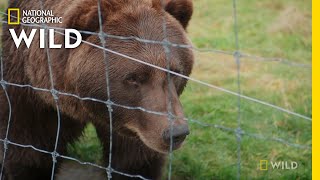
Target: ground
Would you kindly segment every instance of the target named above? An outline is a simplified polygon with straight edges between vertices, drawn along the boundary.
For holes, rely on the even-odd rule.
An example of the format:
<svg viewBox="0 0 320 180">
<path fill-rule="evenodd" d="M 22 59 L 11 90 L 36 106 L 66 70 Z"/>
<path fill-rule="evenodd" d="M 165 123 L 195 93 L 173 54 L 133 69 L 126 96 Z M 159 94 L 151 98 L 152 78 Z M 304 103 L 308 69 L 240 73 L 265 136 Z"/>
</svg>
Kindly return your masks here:
<svg viewBox="0 0 320 180">
<path fill-rule="evenodd" d="M 264 57 L 278 57 L 288 60 L 283 62 L 263 61 L 252 58 L 241 58 L 241 93 L 276 105 L 295 112 L 311 117 L 311 1 L 289 0 L 246 0 L 244 1 L 237 1 L 239 45 L 241 52 Z M 240 104 L 241 110 L 241 127 L 243 131 L 260 135 L 267 139 L 258 139 L 247 136 L 242 136 L 241 145 L 241 179 L 307 179 L 311 179 L 311 149 L 298 149 L 269 139 L 274 138 L 281 138 L 293 143 L 311 146 L 311 122 L 280 111 L 272 108 L 242 99 Z M 191 133 L 182 149 L 175 152 L 173 156 L 172 179 L 235 179 L 237 175 L 237 140 L 234 133 L 211 127 L 203 127 L 198 124 L 190 122 Z M 232 1 L 218 0 L 194 0 L 195 12 L 188 31 L 191 39 L 196 47 L 228 51 L 232 52 L 236 49 L 233 22 L 233 6 Z M 181 98 L 187 116 L 202 122 L 220 125 L 231 128 L 237 128 L 238 109 L 238 97 L 195 83 L 190 81 Z M 192 77 L 237 92 L 237 68 L 233 56 L 214 52 L 196 52 L 196 60 Z M 84 136 L 78 143 L 69 146 L 69 150 L 72 156 L 82 160 L 99 163 L 101 148 L 95 137 L 95 129 L 89 125 Z M 296 161 L 300 166 L 295 170 L 277 170 L 259 171 L 259 160 L 278 161 Z M 6 1 L 0 0 L 0 7 L 2 12 Z M 289 63 L 300 63 L 308 65 L 301 67 Z"/>
</svg>

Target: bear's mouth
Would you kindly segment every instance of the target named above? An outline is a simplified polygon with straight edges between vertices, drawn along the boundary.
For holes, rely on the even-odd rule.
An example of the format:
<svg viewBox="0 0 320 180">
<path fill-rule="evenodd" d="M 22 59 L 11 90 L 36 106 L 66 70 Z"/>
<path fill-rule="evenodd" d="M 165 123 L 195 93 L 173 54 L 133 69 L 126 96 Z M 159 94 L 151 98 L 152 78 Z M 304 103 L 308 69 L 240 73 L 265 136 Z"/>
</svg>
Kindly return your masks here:
<svg viewBox="0 0 320 180">
<path fill-rule="evenodd" d="M 164 132 L 162 136 L 164 137 L 162 137 L 164 141 L 164 142 L 168 148 L 169 151 L 172 146 L 172 150 L 176 150 L 180 148 L 182 145 L 187 136 L 188 134 L 189 136 L 189 130 L 188 125 L 181 125 L 177 126 L 173 126 L 172 128 L 173 129 L 169 128 L 166 130 Z"/>
<path fill-rule="evenodd" d="M 180 147 L 181 147 L 181 146 L 186 138 L 188 136 L 186 136 L 182 137 L 174 138 L 173 143 L 173 148 L 176 149 Z"/>
<path fill-rule="evenodd" d="M 124 136 L 128 138 L 130 137 L 139 140 L 150 149 L 159 153 L 164 154 L 168 154 L 171 150 L 173 151 L 178 149 L 182 147 L 183 143 L 188 135 L 189 135 L 189 129 L 187 124 L 179 125 L 175 125 L 171 127 L 162 128 L 165 130 L 160 130 L 160 128 L 156 129 L 150 129 L 142 131 L 127 124 L 126 127 L 126 131 L 122 132 Z M 125 134 L 123 133 L 126 132 Z"/>
<path fill-rule="evenodd" d="M 171 146 L 172 143 L 172 150 L 176 150 L 180 148 L 183 144 L 184 140 L 186 139 L 187 135 L 183 136 L 175 137 L 167 138 L 169 139 L 165 140 L 166 148 L 169 153 Z"/>
</svg>

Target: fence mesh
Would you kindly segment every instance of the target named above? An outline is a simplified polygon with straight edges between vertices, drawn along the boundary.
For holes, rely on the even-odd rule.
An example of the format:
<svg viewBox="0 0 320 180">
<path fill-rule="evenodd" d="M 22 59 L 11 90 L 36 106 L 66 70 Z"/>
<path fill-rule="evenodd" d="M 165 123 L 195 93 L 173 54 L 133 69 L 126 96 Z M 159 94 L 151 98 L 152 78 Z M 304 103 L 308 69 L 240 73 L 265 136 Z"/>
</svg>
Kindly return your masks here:
<svg viewBox="0 0 320 180">
<path fill-rule="evenodd" d="M 18 84 L 11 82 L 7 82 L 4 78 L 4 73 L 2 52 L 0 57 L 1 69 L 0 68 L 1 78 L 0 83 L 9 107 L 8 122 L 6 130 L 5 138 L 0 140 L 3 144 L 3 157 L 1 165 L 0 179 L 3 179 L 4 166 L 6 162 L 6 154 L 10 150 L 9 145 L 15 146 L 23 148 L 28 148 L 52 157 L 52 168 L 51 179 L 54 180 L 55 171 L 58 158 L 74 161 L 82 165 L 92 166 L 106 171 L 108 179 L 112 179 L 112 173 L 128 177 L 146 179 L 146 178 L 138 174 L 128 174 L 113 168 L 111 164 L 112 160 L 112 135 L 113 107 L 140 111 L 160 116 L 166 116 L 170 124 L 170 148 L 167 179 L 171 179 L 173 157 L 172 148 L 173 141 L 172 136 L 173 119 L 182 117 L 175 117 L 172 112 L 172 101 L 170 93 L 168 97 L 167 113 L 153 111 L 144 107 L 134 107 L 116 103 L 111 98 L 110 90 L 109 69 L 109 61 L 107 53 L 111 53 L 120 56 L 129 60 L 143 64 L 167 73 L 168 83 L 172 75 L 178 76 L 206 87 L 220 91 L 237 97 L 237 117 L 234 118 L 237 123 L 237 128 L 232 128 L 217 124 L 207 123 L 197 119 L 187 117 L 183 117 L 184 120 L 201 126 L 229 132 L 234 134 L 237 142 L 237 179 L 241 179 L 241 149 L 242 137 L 245 136 L 252 138 L 281 143 L 294 148 L 307 149 L 311 149 L 310 144 L 297 144 L 285 139 L 274 137 L 270 137 L 244 131 L 241 127 L 241 118 L 242 101 L 249 101 L 266 106 L 297 117 L 311 123 L 311 117 L 301 114 L 292 111 L 265 101 L 241 94 L 241 75 L 240 71 L 242 58 L 250 58 L 256 61 L 275 62 L 283 63 L 289 66 L 296 66 L 300 68 L 307 68 L 311 70 L 311 66 L 307 64 L 296 63 L 291 60 L 280 58 L 268 58 L 251 55 L 240 51 L 238 33 L 239 33 L 237 17 L 237 0 L 233 0 L 233 15 L 235 52 L 213 49 L 198 48 L 190 45 L 173 43 L 168 40 L 167 35 L 166 18 L 163 17 L 162 29 L 164 34 L 163 41 L 157 41 L 131 36 L 126 37 L 109 34 L 103 31 L 103 25 L 104 20 L 102 16 L 101 0 L 97 0 L 99 23 L 99 33 L 94 32 L 79 30 L 82 34 L 95 35 L 99 37 L 102 47 L 84 40 L 81 42 L 104 51 L 105 71 L 107 95 L 107 101 L 89 97 L 81 97 L 75 94 L 59 91 L 55 87 L 51 63 L 51 57 L 47 42 L 45 42 L 45 47 L 50 78 L 51 89 L 36 87 L 31 84 Z M 84 162 L 76 158 L 60 154 L 57 150 L 59 140 L 61 121 L 63 121 L 60 116 L 59 99 L 60 96 L 72 97 L 84 101 L 90 101 L 104 104 L 108 113 L 110 132 L 109 136 L 110 140 L 109 159 L 108 164 L 104 166 L 89 162 Z M 10 86 L 20 88 L 27 88 L 36 91 L 51 93 L 55 103 L 57 115 L 57 126 L 55 143 L 53 151 L 48 151 L 38 148 L 31 144 L 21 144 L 10 141 L 9 137 L 12 112 L 12 107 L 7 88 Z M 237 74 L 236 78 L 237 86 L 237 92 L 232 91 L 198 79 L 186 76 L 170 70 L 170 55 L 171 57 L 170 47 L 184 48 L 188 48 L 198 52 L 232 55 L 237 68 Z M 160 67 L 130 56 L 107 48 L 107 43 L 106 38 L 115 38 L 123 41 L 134 40 L 145 43 L 156 44 L 162 45 L 165 51 L 166 57 L 166 68 Z M 45 29 L 45 38 L 49 29 L 54 29 L 56 34 L 64 35 L 63 28 L 48 26 L 45 24 L 27 24 L 21 23 L 20 26 L 33 27 L 37 27 Z M 165 12 L 165 0 L 160 0 Z M 44 9 L 43 0 L 39 0 L 42 9 Z M 9 23 L 4 19 L 0 21 L 3 24 Z M 5 17 L 9 15 L 5 12 L 0 12 Z M 170 92 L 170 82 L 168 86 Z"/>
</svg>

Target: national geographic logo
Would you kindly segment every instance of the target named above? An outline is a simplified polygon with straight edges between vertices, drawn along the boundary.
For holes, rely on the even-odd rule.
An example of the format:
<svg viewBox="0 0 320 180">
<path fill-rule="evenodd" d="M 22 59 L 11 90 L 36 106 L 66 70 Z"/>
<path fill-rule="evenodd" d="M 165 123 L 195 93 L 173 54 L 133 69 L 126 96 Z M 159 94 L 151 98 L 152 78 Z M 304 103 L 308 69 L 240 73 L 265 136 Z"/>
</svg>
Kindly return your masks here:
<svg viewBox="0 0 320 180">
<path fill-rule="evenodd" d="M 20 23 L 20 9 L 18 8 L 8 8 L 8 24 L 11 25 L 19 25 Z"/>
<path fill-rule="evenodd" d="M 82 35 L 78 30 L 74 29 L 65 29 L 63 34 L 65 39 L 64 44 L 56 44 L 54 41 L 55 37 L 55 29 L 51 28 L 46 29 L 42 28 L 34 28 L 29 30 L 31 30 L 29 34 L 27 34 L 24 28 L 20 31 L 14 28 L 10 28 L 8 29 L 15 44 L 18 49 L 23 40 L 28 49 L 29 48 L 34 38 L 36 33 L 39 32 L 39 48 L 44 49 L 45 47 L 45 38 L 48 38 L 47 43 L 48 41 L 48 48 L 52 49 L 69 48 L 76 48 L 81 44 L 82 40 Z M 21 24 L 51 24 L 62 23 L 62 17 L 55 16 L 52 10 L 21 10 L 18 8 L 8 8 L 8 25 L 19 25 L 21 20 Z M 46 35 L 45 31 L 48 31 L 48 35 Z M 70 41 L 73 39 L 75 41 Z"/>
<path fill-rule="evenodd" d="M 21 10 L 18 8 L 8 8 L 8 24 L 11 25 L 19 25 L 20 23 L 20 21 L 25 24 L 61 24 L 62 22 L 62 17 L 55 16 L 53 12 L 53 10 Z"/>
<path fill-rule="evenodd" d="M 270 161 L 270 165 L 268 162 L 268 160 L 260 160 L 260 165 L 259 169 L 262 171 L 267 171 L 269 168 L 274 170 L 278 169 L 279 170 L 294 170 L 298 168 L 298 163 L 294 161 Z"/>
</svg>

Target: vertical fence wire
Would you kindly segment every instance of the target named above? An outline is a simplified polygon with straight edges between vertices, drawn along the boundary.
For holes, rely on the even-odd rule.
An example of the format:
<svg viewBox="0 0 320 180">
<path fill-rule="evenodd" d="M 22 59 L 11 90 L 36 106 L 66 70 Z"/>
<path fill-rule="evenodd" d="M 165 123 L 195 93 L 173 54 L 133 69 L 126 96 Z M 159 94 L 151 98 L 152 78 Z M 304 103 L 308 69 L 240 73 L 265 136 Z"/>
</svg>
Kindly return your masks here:
<svg viewBox="0 0 320 180">
<path fill-rule="evenodd" d="M 171 51 L 169 45 L 169 40 L 167 34 L 167 23 L 165 10 L 167 1 L 163 0 L 160 0 L 161 5 L 163 14 L 162 17 L 162 21 L 163 41 L 163 47 L 165 52 L 166 68 L 168 71 L 166 72 L 167 82 L 167 96 L 168 94 L 167 101 L 167 110 L 169 126 L 169 130 L 170 142 L 169 151 L 168 180 L 171 180 L 172 172 L 173 151 L 173 132 L 174 118 L 172 106 L 172 96 L 171 92 L 172 88 L 171 87 L 172 85 L 171 80 L 170 67 L 171 55 Z"/>
<path fill-rule="evenodd" d="M 57 158 L 59 155 L 59 153 L 57 152 L 59 140 L 61 125 L 61 118 L 59 104 L 59 99 L 57 91 L 55 88 L 55 86 L 52 68 L 52 62 L 50 56 L 50 51 L 48 46 L 49 44 L 48 38 L 49 40 L 48 31 L 49 31 L 48 27 L 44 24 L 42 24 L 42 28 L 43 27 L 45 32 L 44 35 L 44 40 L 45 48 L 47 59 L 48 69 L 51 87 L 51 88 L 50 92 L 52 96 L 56 107 L 57 115 L 57 127 L 56 136 L 55 140 L 54 149 L 51 154 L 52 156 L 52 165 L 51 180 L 54 180 L 55 171 L 57 162 Z M 44 9 L 45 4 L 44 4 L 43 0 L 40 0 L 40 1 L 41 10 L 45 10 Z"/>
<path fill-rule="evenodd" d="M 9 143 L 8 142 L 9 131 L 11 122 L 12 111 L 12 107 L 8 92 L 7 93 L 6 85 L 4 79 L 3 69 L 4 69 L 3 65 L 2 52 L 1 54 L 1 86 L 5 94 L 6 99 L 8 103 L 9 110 L 8 114 L 8 118 L 6 130 L 5 138 L 3 142 L 3 153 L 1 166 L 0 179 L 1 180 L 2 180 L 4 172 L 5 161 Z"/>
<path fill-rule="evenodd" d="M 241 120 L 241 95 L 240 97 L 241 92 L 240 67 L 241 59 L 241 55 L 239 51 L 239 44 L 238 29 L 237 4 L 237 0 L 233 0 L 233 12 L 234 26 L 235 46 L 236 50 L 234 54 L 235 64 L 236 62 L 237 68 L 237 89 L 239 96 L 238 94 L 237 105 L 238 114 L 237 117 L 237 128 L 235 132 L 237 143 L 237 179 L 239 180 L 241 177 L 241 143 L 242 139 Z"/>
<path fill-rule="evenodd" d="M 112 152 L 113 130 L 112 126 L 113 122 L 112 115 L 112 105 L 110 89 L 109 69 L 109 61 L 107 58 L 107 52 L 105 51 L 103 51 L 104 58 L 105 64 L 105 72 L 107 91 L 107 96 L 108 98 L 107 103 L 107 107 L 109 119 L 109 158 L 107 171 L 107 175 L 108 179 L 111 179 L 112 177 L 112 165 L 111 167 L 112 159 Z M 99 0 L 97 1 L 98 5 L 98 9 L 99 27 L 99 36 L 101 44 L 102 44 L 103 48 L 106 48 L 106 43 L 103 28 L 103 23 L 101 5 L 101 0 Z M 105 20 L 104 19 L 105 22 L 104 23 L 107 21 Z"/>
<path fill-rule="evenodd" d="M 9 141 L 8 139 L 10 126 L 12 113 L 12 108 L 10 99 L 8 93 L 6 89 L 6 85 L 2 83 L 1 82 L 2 89 L 3 89 L 5 93 L 6 99 L 8 102 L 9 110 L 7 126 L 6 131 L 5 138 L 3 142 L 3 157 L 1 166 L 0 179 L 1 180 L 3 176 L 5 163 L 6 156 L 8 149 Z"/>
<path fill-rule="evenodd" d="M 11 122 L 12 112 L 12 107 L 9 95 L 6 88 L 7 88 L 4 79 L 4 68 L 2 54 L 2 47 L 0 52 L 1 58 L 0 57 L 1 64 L 1 86 L 5 94 L 6 99 L 8 103 L 9 110 L 8 114 L 8 118 L 6 130 L 5 138 L 3 142 L 3 151 L 1 167 L 0 178 L 0 180 L 2 180 L 4 173 L 4 169 L 6 156 L 8 149 L 8 144 L 9 146 L 8 139 L 10 126 Z M 8 4 L 9 4 L 9 0 L 8 0 Z"/>
<path fill-rule="evenodd" d="M 4 90 L 3 83 L 4 79 L 3 78 L 3 65 L 2 50 L 2 46 L 0 46 L 0 84 L 2 89 Z M 5 159 L 5 154 L 3 151 L 1 155 L 2 156 L 2 161 L 1 161 L 2 163 L 0 165 L 1 165 L 0 174 L 0 180 L 2 180 L 2 176 L 4 168 L 3 163 L 4 165 L 4 161 L 3 159 Z M 2 34 L 0 34 L 0 39 L 2 38 Z M 4 143 L 3 141 L 3 145 L 4 147 Z M 0 18 L 2 18 L 1 16 Z"/>
</svg>

